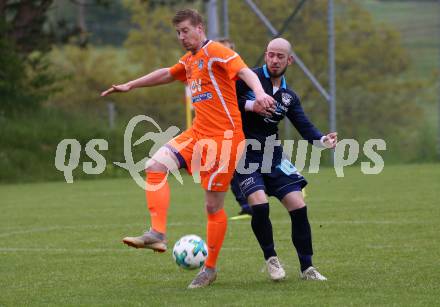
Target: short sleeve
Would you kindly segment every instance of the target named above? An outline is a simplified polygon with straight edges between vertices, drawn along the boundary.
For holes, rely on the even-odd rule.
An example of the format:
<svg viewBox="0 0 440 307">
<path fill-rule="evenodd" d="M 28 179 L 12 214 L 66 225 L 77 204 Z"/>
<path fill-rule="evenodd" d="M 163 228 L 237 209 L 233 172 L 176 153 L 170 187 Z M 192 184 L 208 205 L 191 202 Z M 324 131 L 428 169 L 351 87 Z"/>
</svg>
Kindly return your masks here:
<svg viewBox="0 0 440 307">
<path fill-rule="evenodd" d="M 174 79 L 184 82 L 186 81 L 186 72 L 184 64 L 183 65 L 180 61 L 177 63 L 169 68 L 170 73 Z"/>
<path fill-rule="evenodd" d="M 239 71 L 244 68 L 247 68 L 247 66 L 238 54 L 236 54 L 237 56 L 229 60 L 226 64 L 227 69 L 229 78 L 233 80 L 237 80 Z"/>
<path fill-rule="evenodd" d="M 185 64 L 186 60 L 189 55 L 189 53 L 187 53 L 181 58 L 180 58 L 178 63 L 169 68 L 170 73 L 175 80 L 179 80 L 183 82 L 187 82 Z"/>
</svg>

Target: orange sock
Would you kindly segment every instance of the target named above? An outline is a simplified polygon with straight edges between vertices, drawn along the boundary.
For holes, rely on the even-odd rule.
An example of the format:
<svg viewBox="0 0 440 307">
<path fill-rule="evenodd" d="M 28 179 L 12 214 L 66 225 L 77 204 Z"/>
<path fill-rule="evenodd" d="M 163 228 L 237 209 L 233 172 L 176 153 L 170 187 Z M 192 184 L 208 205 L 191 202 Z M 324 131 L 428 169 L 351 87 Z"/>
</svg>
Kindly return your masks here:
<svg viewBox="0 0 440 307">
<path fill-rule="evenodd" d="M 169 209 L 170 191 L 169 186 L 167 181 L 165 181 L 165 184 L 155 191 L 150 191 L 146 190 L 146 194 L 147 206 L 149 210 L 150 214 L 151 222 L 151 227 L 156 231 L 164 234 L 166 233 L 167 213 L 168 207 Z M 161 183 L 167 175 L 166 173 L 154 172 L 147 172 L 147 178 L 146 180 L 149 185 L 157 185 Z"/>
<path fill-rule="evenodd" d="M 218 256 L 223 243 L 227 228 L 227 216 L 223 208 L 215 213 L 211 214 L 208 213 L 207 232 L 207 236 L 208 256 L 206 261 L 205 266 L 209 268 L 215 268 L 217 259 Z"/>
</svg>

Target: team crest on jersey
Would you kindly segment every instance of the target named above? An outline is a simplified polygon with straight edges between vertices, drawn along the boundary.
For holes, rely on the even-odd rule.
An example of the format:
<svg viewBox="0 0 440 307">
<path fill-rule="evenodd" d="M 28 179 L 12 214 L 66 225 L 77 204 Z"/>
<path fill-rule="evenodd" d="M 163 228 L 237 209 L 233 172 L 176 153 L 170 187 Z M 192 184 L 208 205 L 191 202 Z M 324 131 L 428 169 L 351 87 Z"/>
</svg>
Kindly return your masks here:
<svg viewBox="0 0 440 307">
<path fill-rule="evenodd" d="M 283 91 L 282 96 L 282 102 L 284 106 L 289 106 L 291 103 L 293 99 L 293 97 L 288 93 L 284 93 Z"/>
<path fill-rule="evenodd" d="M 198 65 L 198 69 L 201 70 L 203 69 L 204 62 L 203 59 L 200 59 Z"/>
</svg>

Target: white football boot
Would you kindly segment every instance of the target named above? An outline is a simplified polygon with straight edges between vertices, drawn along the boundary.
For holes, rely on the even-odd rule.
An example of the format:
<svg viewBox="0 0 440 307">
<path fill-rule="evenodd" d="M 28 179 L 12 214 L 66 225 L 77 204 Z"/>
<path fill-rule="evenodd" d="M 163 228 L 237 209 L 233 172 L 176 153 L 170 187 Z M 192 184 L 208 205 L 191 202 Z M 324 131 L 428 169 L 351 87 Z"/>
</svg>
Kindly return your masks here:
<svg viewBox="0 0 440 307">
<path fill-rule="evenodd" d="M 274 256 L 273 256 L 266 260 L 266 265 L 268 273 L 270 277 L 273 281 L 277 281 L 281 280 L 285 278 L 286 274 L 280 262 L 279 261 L 278 257 Z"/>
<path fill-rule="evenodd" d="M 300 272 L 300 278 L 304 280 L 312 280 L 323 281 L 327 280 L 327 278 L 318 272 L 316 268 L 312 266 L 311 266 L 304 271 L 305 272 Z"/>
</svg>

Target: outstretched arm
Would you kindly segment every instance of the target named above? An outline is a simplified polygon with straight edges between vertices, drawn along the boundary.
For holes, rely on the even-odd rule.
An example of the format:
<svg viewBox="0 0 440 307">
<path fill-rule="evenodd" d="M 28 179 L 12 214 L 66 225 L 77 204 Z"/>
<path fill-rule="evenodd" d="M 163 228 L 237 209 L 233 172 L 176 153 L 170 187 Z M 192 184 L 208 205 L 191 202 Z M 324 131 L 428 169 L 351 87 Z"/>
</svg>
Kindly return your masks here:
<svg viewBox="0 0 440 307">
<path fill-rule="evenodd" d="M 150 73 L 142 77 L 135 80 L 130 81 L 124 84 L 118 85 L 112 85 L 112 87 L 101 93 L 101 96 L 106 96 L 114 92 L 127 92 L 134 88 L 143 87 L 149 87 L 169 83 L 175 80 L 174 79 L 170 72 L 170 68 L 161 68 Z"/>
<path fill-rule="evenodd" d="M 288 111 L 286 115 L 301 135 L 301 136 L 312 144 L 319 139 L 322 147 L 331 148 L 335 148 L 338 140 L 337 136 L 337 132 L 332 132 L 328 134 L 324 135 L 312 124 L 304 112 L 299 99 L 295 94 L 294 97 L 293 104 L 291 104 Z"/>
</svg>

